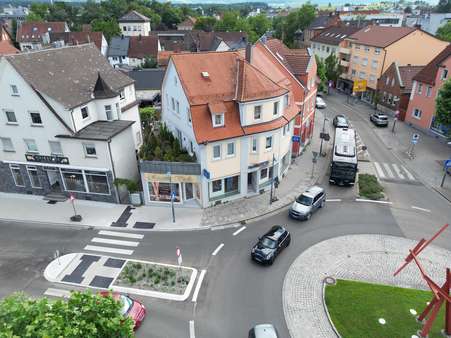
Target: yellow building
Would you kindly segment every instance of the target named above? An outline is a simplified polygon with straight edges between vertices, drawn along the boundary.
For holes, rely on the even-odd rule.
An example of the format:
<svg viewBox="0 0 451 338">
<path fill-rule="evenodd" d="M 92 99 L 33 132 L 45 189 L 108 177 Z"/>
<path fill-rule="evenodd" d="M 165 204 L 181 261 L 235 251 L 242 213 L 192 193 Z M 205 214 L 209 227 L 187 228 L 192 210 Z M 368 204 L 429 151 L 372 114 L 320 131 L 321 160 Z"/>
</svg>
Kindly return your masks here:
<svg viewBox="0 0 451 338">
<path fill-rule="evenodd" d="M 347 38 L 348 48 L 340 48 L 340 59 L 349 61 L 349 65 L 340 78 L 339 88 L 348 91 L 352 91 L 352 85 L 355 80 L 367 80 L 367 91 L 362 93 L 362 99 L 371 102 L 377 87 L 377 81 L 380 77 L 391 64 L 396 61 L 400 66 L 409 65 L 423 65 L 428 63 L 449 44 L 438 39 L 426 32 L 419 29 L 407 27 L 397 27 L 367 26 Z"/>
</svg>

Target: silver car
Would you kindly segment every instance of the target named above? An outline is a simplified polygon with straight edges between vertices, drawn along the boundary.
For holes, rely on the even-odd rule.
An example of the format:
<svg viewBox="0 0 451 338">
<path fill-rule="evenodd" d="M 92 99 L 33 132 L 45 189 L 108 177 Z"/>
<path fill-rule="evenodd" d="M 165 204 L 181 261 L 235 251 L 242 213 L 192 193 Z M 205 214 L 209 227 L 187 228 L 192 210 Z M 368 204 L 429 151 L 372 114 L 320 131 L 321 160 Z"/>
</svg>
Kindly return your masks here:
<svg viewBox="0 0 451 338">
<path fill-rule="evenodd" d="M 309 220 L 314 212 L 320 208 L 324 207 L 326 199 L 326 195 L 325 191 L 322 187 L 316 186 L 312 186 L 303 193 L 296 198 L 291 207 L 289 211 L 289 214 L 292 218 L 304 220 Z"/>
<path fill-rule="evenodd" d="M 388 119 L 387 115 L 379 113 L 375 113 L 370 116 L 370 121 L 374 123 L 377 126 L 388 126 Z"/>
<path fill-rule="evenodd" d="M 251 338 L 278 338 L 277 332 L 273 325 L 271 324 L 259 324 L 250 329 L 248 337 Z"/>
</svg>

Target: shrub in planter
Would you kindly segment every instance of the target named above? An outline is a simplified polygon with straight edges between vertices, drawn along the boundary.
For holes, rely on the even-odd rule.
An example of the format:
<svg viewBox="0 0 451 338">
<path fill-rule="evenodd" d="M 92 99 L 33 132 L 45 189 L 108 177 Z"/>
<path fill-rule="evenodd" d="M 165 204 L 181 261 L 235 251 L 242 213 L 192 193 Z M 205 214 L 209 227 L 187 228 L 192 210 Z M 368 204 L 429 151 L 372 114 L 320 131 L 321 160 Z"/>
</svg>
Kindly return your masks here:
<svg viewBox="0 0 451 338">
<path fill-rule="evenodd" d="M 361 196 L 374 200 L 377 200 L 383 198 L 383 188 L 378 181 L 376 177 L 376 176 L 368 174 L 359 174 L 359 192 Z"/>
</svg>

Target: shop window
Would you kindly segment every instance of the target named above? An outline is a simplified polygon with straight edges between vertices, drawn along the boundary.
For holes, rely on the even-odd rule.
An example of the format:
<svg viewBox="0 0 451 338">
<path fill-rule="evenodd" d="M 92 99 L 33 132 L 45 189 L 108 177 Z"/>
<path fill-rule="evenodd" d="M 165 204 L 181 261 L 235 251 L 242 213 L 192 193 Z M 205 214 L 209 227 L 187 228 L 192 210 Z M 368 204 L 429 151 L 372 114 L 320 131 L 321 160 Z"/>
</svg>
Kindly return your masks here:
<svg viewBox="0 0 451 338">
<path fill-rule="evenodd" d="M 175 194 L 174 202 L 181 202 L 180 193 L 180 185 L 177 183 L 172 183 L 172 190 L 171 188 L 171 184 L 166 182 L 148 182 L 149 192 L 149 197 L 150 201 L 171 202 L 171 192 Z"/>
<path fill-rule="evenodd" d="M 107 177 L 106 173 L 102 172 L 85 171 L 85 174 L 89 192 L 91 193 L 106 194 L 110 194 L 110 191 Z"/>
<path fill-rule="evenodd" d="M 34 188 L 42 188 L 42 186 L 38 173 L 37 168 L 33 166 L 27 166 L 27 171 L 30 179 L 31 185 Z"/>
<path fill-rule="evenodd" d="M 239 176 L 232 176 L 234 177 L 229 177 L 224 179 L 224 189 L 225 193 L 238 192 L 239 190 Z"/>
<path fill-rule="evenodd" d="M 83 174 L 81 170 L 69 169 L 62 169 L 61 172 L 64 180 L 65 186 L 67 191 L 86 192 L 86 188 L 84 182 Z"/>
<path fill-rule="evenodd" d="M 5 114 L 7 119 L 7 123 L 10 124 L 17 124 L 17 121 L 14 111 L 5 111 Z"/>
<path fill-rule="evenodd" d="M 261 169 L 260 174 L 260 180 L 266 180 L 268 177 L 268 168 L 263 168 L 265 169 Z"/>
<path fill-rule="evenodd" d="M 217 193 L 222 191 L 222 180 L 220 179 L 221 180 L 216 180 L 212 182 L 212 191 L 213 193 Z"/>
<path fill-rule="evenodd" d="M 23 177 L 19 166 L 15 165 L 10 165 L 10 167 L 14 181 L 16 186 L 24 187 L 25 186 Z"/>
</svg>

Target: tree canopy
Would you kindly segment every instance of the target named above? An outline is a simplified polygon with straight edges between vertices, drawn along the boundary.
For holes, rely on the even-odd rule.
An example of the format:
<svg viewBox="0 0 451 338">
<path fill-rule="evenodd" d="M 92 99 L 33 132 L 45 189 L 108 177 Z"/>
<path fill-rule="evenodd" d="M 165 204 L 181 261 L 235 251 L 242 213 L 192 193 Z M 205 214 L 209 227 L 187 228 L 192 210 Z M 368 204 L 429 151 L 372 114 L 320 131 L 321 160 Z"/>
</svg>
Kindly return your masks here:
<svg viewBox="0 0 451 338">
<path fill-rule="evenodd" d="M 295 33 L 299 30 L 304 31 L 313 21 L 315 17 L 315 8 L 311 3 L 306 3 L 301 6 L 298 10 L 290 12 L 288 16 L 275 19 L 274 22 L 274 26 L 275 32 L 277 37 L 282 39 L 286 45 L 290 47 L 294 47 L 294 43 Z"/>
<path fill-rule="evenodd" d="M 436 119 L 438 123 L 448 128 L 448 131 L 451 132 L 451 81 L 449 78 L 439 91 L 436 100 Z"/>
<path fill-rule="evenodd" d="M 444 26 L 441 27 L 437 30 L 436 35 L 439 39 L 446 41 L 451 42 L 451 22 L 447 22 Z"/>
<path fill-rule="evenodd" d="M 435 6 L 435 11 L 441 13 L 447 13 L 451 12 L 451 1 L 447 0 L 439 0 L 439 1 L 436 7 Z"/>
</svg>

